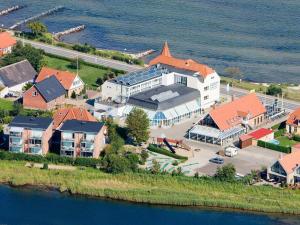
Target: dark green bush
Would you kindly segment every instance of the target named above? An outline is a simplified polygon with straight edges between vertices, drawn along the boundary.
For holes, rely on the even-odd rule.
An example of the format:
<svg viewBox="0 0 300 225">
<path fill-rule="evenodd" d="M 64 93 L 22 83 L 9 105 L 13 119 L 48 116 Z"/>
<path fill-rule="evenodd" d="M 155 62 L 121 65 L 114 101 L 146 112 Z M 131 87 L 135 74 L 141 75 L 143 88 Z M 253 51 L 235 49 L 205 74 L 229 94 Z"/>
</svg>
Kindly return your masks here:
<svg viewBox="0 0 300 225">
<path fill-rule="evenodd" d="M 257 144 L 257 145 L 261 147 L 266 148 L 280 152 L 287 153 L 291 153 L 291 147 L 287 147 L 278 145 L 272 143 L 266 142 L 259 140 Z"/>
<path fill-rule="evenodd" d="M 275 132 L 274 133 L 274 137 L 276 138 L 284 135 L 285 133 L 285 129 L 280 129 Z"/>
<path fill-rule="evenodd" d="M 293 141 L 294 140 L 298 142 L 300 142 L 300 136 L 298 135 L 294 135 L 293 137 Z"/>
<path fill-rule="evenodd" d="M 187 157 L 178 155 L 171 152 L 163 148 L 161 148 L 155 145 L 151 144 L 148 146 L 148 150 L 150 150 L 150 151 L 165 155 L 173 158 L 182 160 L 186 160 L 188 159 Z"/>
</svg>

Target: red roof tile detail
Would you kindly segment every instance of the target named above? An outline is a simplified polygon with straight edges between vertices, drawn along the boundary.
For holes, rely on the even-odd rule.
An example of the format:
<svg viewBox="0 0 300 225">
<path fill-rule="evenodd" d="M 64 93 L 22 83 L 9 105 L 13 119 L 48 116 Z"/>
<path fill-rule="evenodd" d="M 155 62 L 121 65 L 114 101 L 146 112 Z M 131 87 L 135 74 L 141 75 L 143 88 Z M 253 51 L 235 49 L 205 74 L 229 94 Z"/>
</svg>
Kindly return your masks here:
<svg viewBox="0 0 300 225">
<path fill-rule="evenodd" d="M 290 125 L 296 124 L 296 121 L 299 120 L 300 120 L 300 108 L 297 109 L 289 115 L 289 116 L 286 123 Z"/>
<path fill-rule="evenodd" d="M 73 82 L 76 77 L 77 76 L 73 73 L 66 71 L 62 71 L 46 67 L 43 67 L 38 76 L 36 80 L 36 82 L 39 82 L 53 75 L 57 76 L 56 77 L 66 90 L 69 90 L 71 87 Z"/>
<path fill-rule="evenodd" d="M 283 168 L 286 172 L 288 174 L 292 173 L 297 167 L 297 165 L 300 166 L 300 151 L 298 150 L 299 151 L 295 151 L 287 155 L 286 155 L 281 159 L 279 159 L 279 162 Z"/>
<path fill-rule="evenodd" d="M 71 120 L 73 119 L 77 120 L 86 121 L 96 122 L 97 120 L 92 116 L 90 112 L 89 112 L 85 109 L 81 108 L 77 108 L 73 107 L 75 108 L 65 108 L 57 110 L 53 117 L 54 121 L 54 128 L 56 128 L 60 126 L 60 124 L 67 120 Z"/>
<path fill-rule="evenodd" d="M 172 56 L 169 49 L 167 42 L 166 42 L 161 52 L 162 53 L 148 63 L 151 65 L 159 64 L 165 64 L 180 69 L 192 71 L 196 73 L 198 73 L 204 78 L 209 75 L 215 72 L 213 69 L 206 65 L 202 64 L 199 63 L 191 59 L 179 59 Z"/>
<path fill-rule="evenodd" d="M 273 131 L 269 129 L 264 128 L 260 128 L 262 129 L 259 129 L 255 131 L 248 134 L 249 135 L 253 137 L 253 138 L 257 140 L 270 134 L 274 132 Z"/>
<path fill-rule="evenodd" d="M 0 35 L 0 48 L 3 49 L 10 47 L 16 44 L 17 42 L 15 38 L 11 36 L 11 34 L 7 32 L 1 32 Z"/>
<path fill-rule="evenodd" d="M 255 93 L 252 93 L 247 95 L 233 101 L 229 103 L 217 107 L 208 114 L 212 117 L 212 118 L 220 130 L 226 130 L 231 128 L 237 125 L 241 124 L 243 118 L 241 116 L 241 111 L 243 115 L 243 116 L 247 114 L 248 118 L 251 119 L 265 113 L 266 109 L 259 99 Z"/>
</svg>

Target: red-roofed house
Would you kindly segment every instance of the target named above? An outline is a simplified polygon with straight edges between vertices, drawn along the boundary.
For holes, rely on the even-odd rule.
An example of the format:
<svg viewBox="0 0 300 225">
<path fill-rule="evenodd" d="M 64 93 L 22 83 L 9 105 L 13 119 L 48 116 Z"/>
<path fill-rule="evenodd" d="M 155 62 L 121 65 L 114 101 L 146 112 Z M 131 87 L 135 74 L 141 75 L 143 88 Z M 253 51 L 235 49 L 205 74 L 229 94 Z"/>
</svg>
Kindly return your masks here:
<svg viewBox="0 0 300 225">
<path fill-rule="evenodd" d="M 212 143 L 218 143 L 222 145 L 225 140 L 231 141 L 237 137 L 251 129 L 254 129 L 264 123 L 265 117 L 266 109 L 255 93 L 251 93 L 233 101 L 217 107 L 211 111 L 202 120 L 189 131 L 190 138 L 200 140 L 208 141 Z"/>
<path fill-rule="evenodd" d="M 300 107 L 290 114 L 286 122 L 286 128 L 287 132 L 291 134 L 295 134 L 300 135 Z"/>
<path fill-rule="evenodd" d="M 13 46 L 15 46 L 17 42 L 16 40 L 10 33 L 6 32 L 1 32 L 0 35 L 0 56 L 2 56 L 6 54 L 11 53 Z"/>
<path fill-rule="evenodd" d="M 64 121 L 69 120 L 77 120 L 94 122 L 98 121 L 91 115 L 91 113 L 86 110 L 87 109 L 72 107 L 74 108 L 66 108 L 58 109 L 53 116 L 54 122 L 53 128 L 55 129 L 59 128 Z"/>
<path fill-rule="evenodd" d="M 63 71 L 50 68 L 46 67 L 43 67 L 38 76 L 36 80 L 36 82 L 39 82 L 49 77 L 54 75 L 59 81 L 63 86 L 67 92 L 67 93 L 69 97 L 71 96 L 74 91 L 77 95 L 81 93 L 84 88 L 84 83 L 80 78 L 79 76 L 73 73 L 67 71 Z"/>
<path fill-rule="evenodd" d="M 282 181 L 288 183 L 286 184 L 291 184 L 300 183 L 300 150 L 295 150 L 295 151 L 282 157 L 268 168 L 268 176 L 270 179 L 274 179 L 278 181 Z"/>
<path fill-rule="evenodd" d="M 262 141 L 268 142 L 274 139 L 274 134 L 273 130 L 264 128 L 261 128 L 257 130 L 247 134 L 243 135 L 239 137 L 239 144 L 242 149 L 251 145 L 257 145 L 257 141 L 261 140 Z"/>
</svg>

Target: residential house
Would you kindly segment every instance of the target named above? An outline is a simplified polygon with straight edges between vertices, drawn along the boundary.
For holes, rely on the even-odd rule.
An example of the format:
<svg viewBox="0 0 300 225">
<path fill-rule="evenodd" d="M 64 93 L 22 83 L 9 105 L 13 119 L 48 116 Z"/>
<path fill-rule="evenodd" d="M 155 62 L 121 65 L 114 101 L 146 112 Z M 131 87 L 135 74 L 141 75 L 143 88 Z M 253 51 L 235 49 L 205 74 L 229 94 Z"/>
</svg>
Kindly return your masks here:
<svg viewBox="0 0 300 225">
<path fill-rule="evenodd" d="M 4 55 L 12 52 L 12 48 L 16 45 L 17 41 L 16 40 L 10 33 L 6 32 L 1 32 L 0 35 L 0 57 Z"/>
<path fill-rule="evenodd" d="M 54 75 L 50 77 L 45 79 L 40 82 L 37 83 L 29 89 L 23 94 L 23 104 L 24 108 L 42 110 L 51 110 L 65 103 L 65 98 L 66 92 L 64 88 Z"/>
<path fill-rule="evenodd" d="M 260 139 L 260 141 L 269 142 L 273 140 L 274 140 L 274 131 L 271 129 L 261 128 L 259 129 L 254 131 L 247 134 L 245 134 L 239 137 L 239 144 L 241 148 L 244 148 L 253 145 L 257 145 L 257 143 Z"/>
<path fill-rule="evenodd" d="M 274 163 L 268 168 L 267 173 L 269 179 L 274 179 L 277 181 L 284 182 L 288 184 L 291 184 L 300 183 L 300 150 L 295 150 L 293 152 L 282 157 Z"/>
<path fill-rule="evenodd" d="M 82 91 L 84 88 L 84 83 L 79 76 L 75 74 L 68 71 L 63 71 L 50 68 L 46 67 L 43 67 L 40 72 L 36 80 L 36 82 L 40 82 L 52 76 L 55 76 L 59 82 L 60 82 L 67 92 L 67 94 L 70 98 L 73 92 L 77 95 L 79 95 Z"/>
<path fill-rule="evenodd" d="M 290 114 L 286 122 L 286 129 L 287 133 L 300 135 L 300 107 Z"/>
<path fill-rule="evenodd" d="M 266 108 L 265 107 L 255 93 L 252 93 L 230 102 L 216 107 L 207 114 L 199 123 L 189 130 L 189 139 L 195 139 L 201 141 L 219 144 L 223 145 L 224 141 L 226 142 L 232 142 L 234 139 L 247 132 L 258 127 L 264 123 L 265 119 Z"/>
<path fill-rule="evenodd" d="M 60 128 L 61 134 L 61 149 L 60 153 L 62 156 L 81 157 L 88 157 L 99 158 L 100 152 L 104 149 L 105 145 L 106 126 L 104 126 L 104 123 L 96 122 L 85 121 L 73 120 L 66 120 Z"/>
<path fill-rule="evenodd" d="M 52 128 L 53 122 L 52 118 L 32 117 L 20 116 L 16 116 L 9 125 L 9 151 L 16 153 L 24 153 L 33 154 L 44 155 L 48 153 L 50 144 L 50 140 L 52 136 Z"/>
<path fill-rule="evenodd" d="M 0 97 L 2 98 L 9 94 L 16 96 L 22 95 L 24 86 L 28 83 L 33 83 L 34 80 L 37 74 L 37 73 L 30 63 L 26 60 L 24 60 L 1 68 L 0 69 Z"/>
</svg>

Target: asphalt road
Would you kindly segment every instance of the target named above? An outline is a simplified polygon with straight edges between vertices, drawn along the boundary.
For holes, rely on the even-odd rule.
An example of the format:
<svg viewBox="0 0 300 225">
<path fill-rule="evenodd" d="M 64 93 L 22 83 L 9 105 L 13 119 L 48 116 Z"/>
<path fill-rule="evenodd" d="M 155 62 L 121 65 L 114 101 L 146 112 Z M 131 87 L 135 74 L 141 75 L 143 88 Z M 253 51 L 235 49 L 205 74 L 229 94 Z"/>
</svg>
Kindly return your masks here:
<svg viewBox="0 0 300 225">
<path fill-rule="evenodd" d="M 137 71 L 143 67 L 136 65 L 132 65 L 122 62 L 115 60 L 105 58 L 88 54 L 83 53 L 67 49 L 46 44 L 32 41 L 24 39 L 21 40 L 26 43 L 30 44 L 36 48 L 43 49 L 47 53 L 53 54 L 61 56 L 68 58 L 74 58 L 78 57 L 87 62 L 95 64 L 129 72 Z M 239 97 L 246 95 L 249 91 L 243 89 L 237 88 L 230 88 L 229 92 L 227 92 L 226 85 L 221 85 L 221 95 L 228 95 L 232 96 Z M 283 108 L 289 111 L 295 110 L 295 109 L 300 107 L 300 102 L 293 101 L 284 99 L 283 102 Z M 257 94 L 261 99 L 264 102 L 271 104 L 275 101 L 275 97 L 257 93 Z"/>
<path fill-rule="evenodd" d="M 115 60 L 105 58 L 88 54 L 83 53 L 63 48 L 41 43 L 31 41 L 29 40 L 23 39 L 21 40 L 25 43 L 31 44 L 33 47 L 41 49 L 48 53 L 57 55 L 72 59 L 77 57 L 77 56 L 81 59 L 87 62 L 104 66 L 115 69 L 122 70 L 128 72 L 132 72 L 140 69 L 143 67 L 136 65 L 132 65 L 122 62 Z"/>
</svg>

